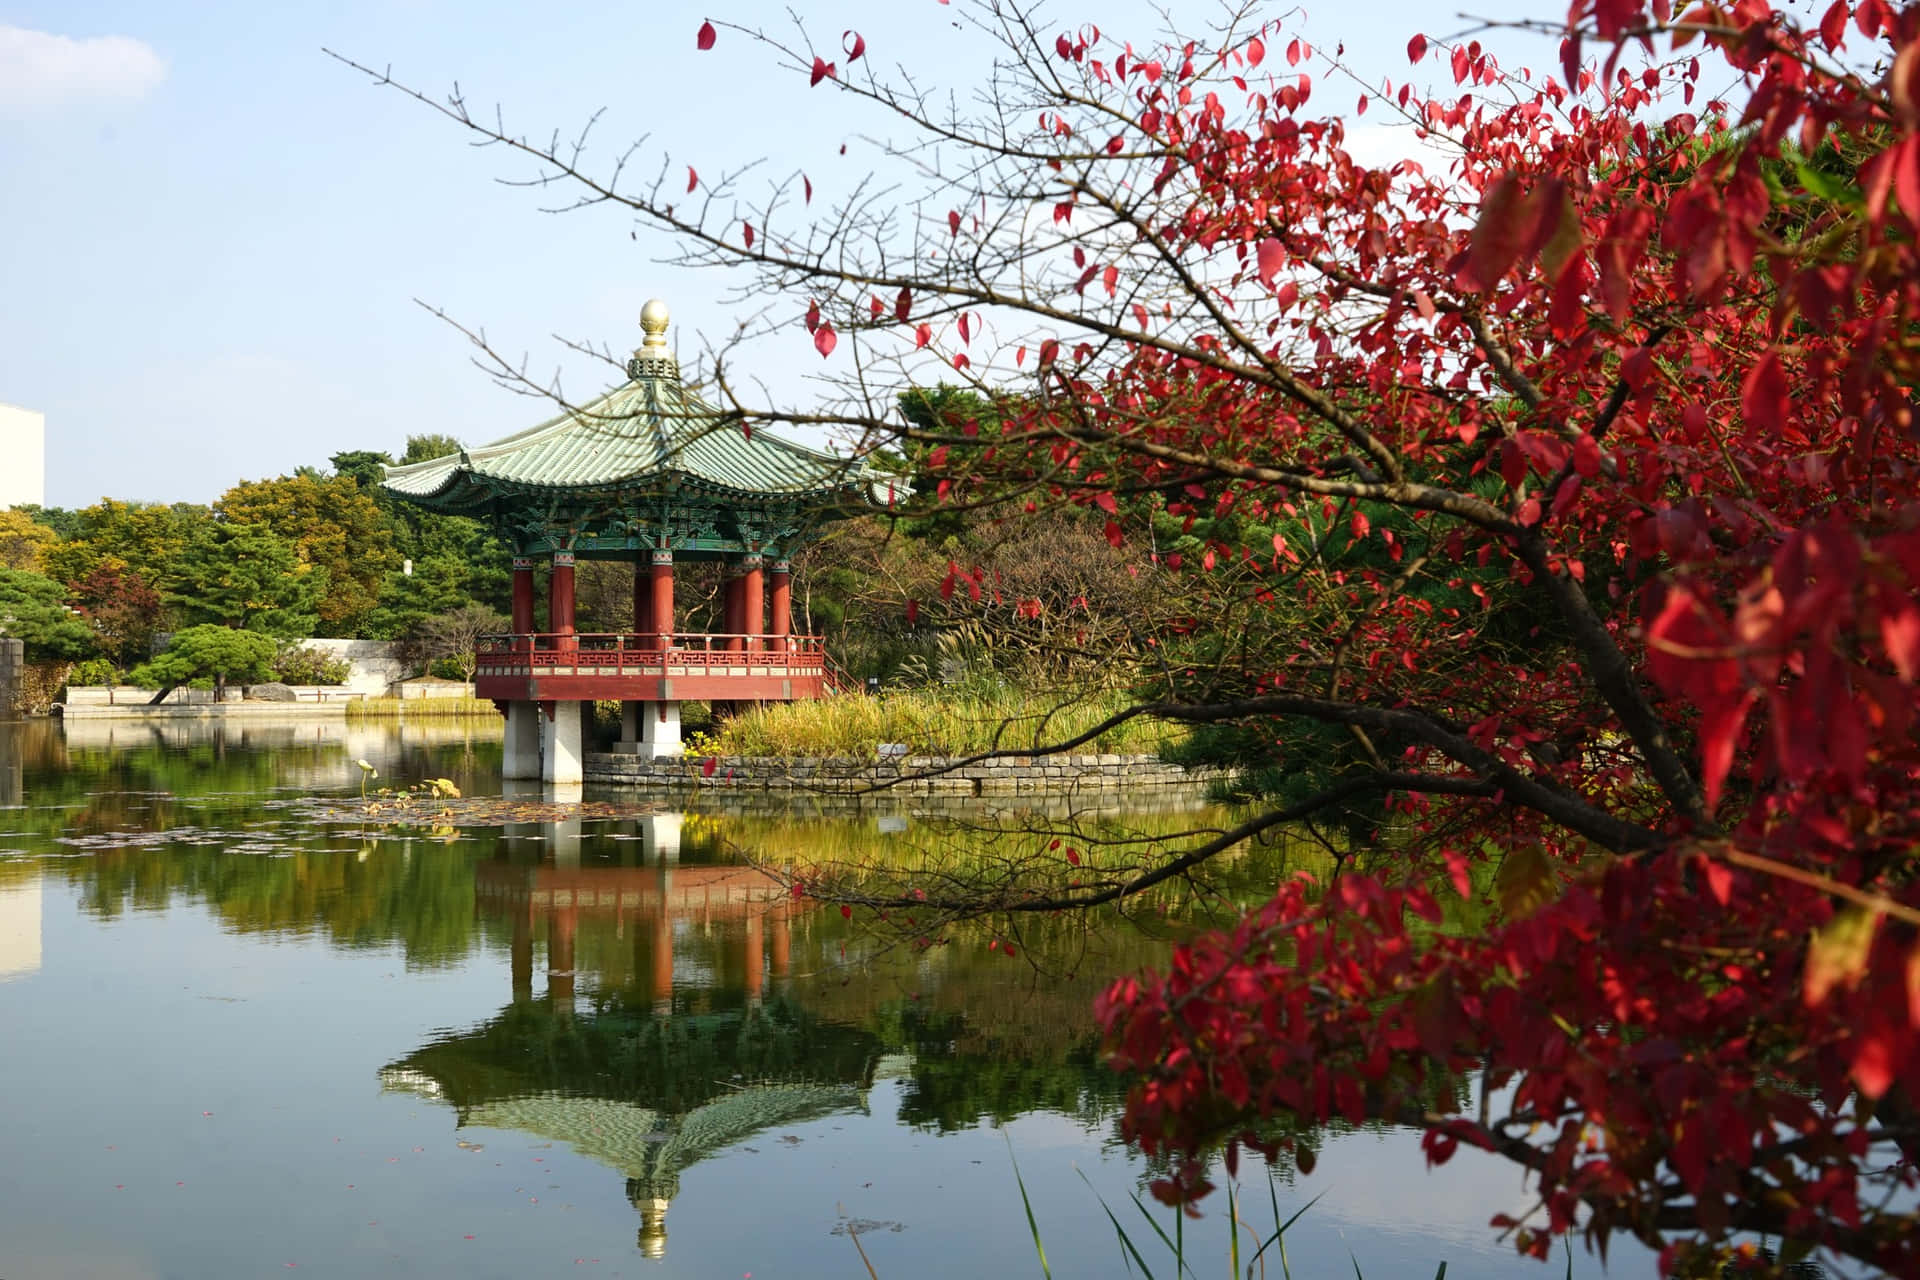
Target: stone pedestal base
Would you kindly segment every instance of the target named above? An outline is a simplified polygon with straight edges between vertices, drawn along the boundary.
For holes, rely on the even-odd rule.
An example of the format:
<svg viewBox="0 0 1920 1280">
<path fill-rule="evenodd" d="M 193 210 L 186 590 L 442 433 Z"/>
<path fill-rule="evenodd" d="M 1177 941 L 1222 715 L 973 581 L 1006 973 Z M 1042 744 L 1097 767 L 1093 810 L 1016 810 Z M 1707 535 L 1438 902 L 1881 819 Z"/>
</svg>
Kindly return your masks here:
<svg viewBox="0 0 1920 1280">
<path fill-rule="evenodd" d="M 623 702 L 620 739 L 613 747 L 613 753 L 648 759 L 678 758 L 682 753 L 680 707 L 678 702 Z"/>
<path fill-rule="evenodd" d="M 541 778 L 548 784 L 577 786 L 583 782 L 583 753 L 582 704 L 573 700 L 551 703 L 552 717 L 540 716 L 541 742 Z"/>
<path fill-rule="evenodd" d="M 542 777 L 541 754 L 540 712 L 536 703 L 529 701 L 514 701 L 507 704 L 502 770 L 502 780 L 538 780 Z"/>
</svg>

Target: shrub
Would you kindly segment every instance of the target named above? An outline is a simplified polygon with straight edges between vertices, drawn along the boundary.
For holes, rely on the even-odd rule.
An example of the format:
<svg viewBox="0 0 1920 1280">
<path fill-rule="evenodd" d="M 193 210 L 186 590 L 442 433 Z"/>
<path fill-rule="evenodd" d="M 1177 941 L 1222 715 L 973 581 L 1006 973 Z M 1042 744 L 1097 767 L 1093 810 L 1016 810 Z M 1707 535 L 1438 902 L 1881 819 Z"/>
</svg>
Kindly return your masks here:
<svg viewBox="0 0 1920 1280">
<path fill-rule="evenodd" d="M 276 680 L 290 685 L 342 685 L 352 676 L 352 666 L 345 658 L 317 649 L 297 645 L 284 648 L 275 657 L 272 664 L 272 672 Z"/>
<path fill-rule="evenodd" d="M 66 683 L 70 686 L 109 686 L 119 683 L 120 672 L 108 658 L 96 657 L 80 662 L 68 674 Z"/>
</svg>

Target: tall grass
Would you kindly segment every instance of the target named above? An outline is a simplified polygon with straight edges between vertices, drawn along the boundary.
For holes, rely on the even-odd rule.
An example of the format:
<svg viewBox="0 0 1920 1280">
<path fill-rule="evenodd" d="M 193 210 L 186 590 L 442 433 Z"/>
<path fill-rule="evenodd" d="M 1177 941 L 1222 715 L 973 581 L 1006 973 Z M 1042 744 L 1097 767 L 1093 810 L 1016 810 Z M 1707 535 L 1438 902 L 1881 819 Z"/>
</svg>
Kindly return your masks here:
<svg viewBox="0 0 1920 1280">
<path fill-rule="evenodd" d="M 715 754 L 754 757 L 872 757 L 881 744 L 903 744 L 915 755 L 960 756 L 993 750 L 1027 752 L 1073 738 L 1131 704 L 1121 693 L 1034 693 L 985 683 L 888 690 L 874 695 L 846 694 L 813 701 L 767 704 L 719 722 L 704 745 Z M 1086 753 L 1157 754 L 1183 732 L 1163 723 L 1140 718 L 1127 721 L 1073 750 Z"/>
<path fill-rule="evenodd" d="M 499 712 L 492 700 L 472 698 L 425 698 L 407 699 L 390 697 L 356 699 L 345 704 L 345 714 L 348 722 L 384 722 L 406 720 L 477 718 L 499 720 Z"/>
<path fill-rule="evenodd" d="M 1225 1261 L 1229 1280 L 1261 1280 L 1270 1276 L 1278 1280 L 1294 1280 L 1285 1247 L 1286 1233 L 1322 1198 L 1319 1194 L 1282 1221 L 1277 1194 L 1269 1181 L 1268 1190 L 1273 1227 L 1265 1232 L 1242 1213 L 1234 1181 L 1226 1186 L 1227 1204 Z M 1116 1233 L 1124 1272 L 1156 1280 L 1157 1273 L 1148 1256 L 1166 1255 L 1161 1265 L 1168 1280 L 1197 1280 L 1198 1274 L 1186 1240 L 1184 1212 L 1178 1208 L 1171 1210 L 1172 1232 L 1165 1230 L 1136 1192 L 1131 1201 L 1158 1242 L 1158 1249 L 1143 1235 L 1139 1243 L 1082 1171 L 1077 1170 Z M 1051 1280 L 1052 1271 L 1034 1209 L 1008 1138 L 1009 1158 L 1042 1280 Z M 858 1232 L 849 1233 L 871 1280 L 880 1280 L 878 1271 L 857 1239 Z M 1366 1280 L 1357 1258 L 1350 1254 L 1355 1280 Z M 1433 1280 L 1446 1280 L 1447 1262 L 1439 1262 Z M 1570 1245 L 1566 1273 L 1570 1280 L 1573 1273 Z M 1243 1254 L 1243 1242 L 1252 1252 Z"/>
</svg>

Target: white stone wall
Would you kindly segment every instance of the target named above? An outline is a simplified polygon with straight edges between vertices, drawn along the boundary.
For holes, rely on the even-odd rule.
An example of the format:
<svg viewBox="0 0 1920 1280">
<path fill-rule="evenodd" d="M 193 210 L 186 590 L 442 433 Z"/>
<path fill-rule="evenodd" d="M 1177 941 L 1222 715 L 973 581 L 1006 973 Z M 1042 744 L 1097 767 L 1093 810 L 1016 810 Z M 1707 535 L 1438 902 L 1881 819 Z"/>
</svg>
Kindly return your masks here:
<svg viewBox="0 0 1920 1280">
<path fill-rule="evenodd" d="M 45 419 L 42 413 L 0 402 L 0 509 L 21 505 L 45 505 Z"/>
<path fill-rule="evenodd" d="M 323 651 L 346 659 L 354 669 L 344 687 L 355 693 L 377 697 L 388 695 L 392 686 L 410 673 L 400 654 L 401 647 L 397 642 L 344 639 L 315 638 L 300 642 L 301 647 Z"/>
</svg>

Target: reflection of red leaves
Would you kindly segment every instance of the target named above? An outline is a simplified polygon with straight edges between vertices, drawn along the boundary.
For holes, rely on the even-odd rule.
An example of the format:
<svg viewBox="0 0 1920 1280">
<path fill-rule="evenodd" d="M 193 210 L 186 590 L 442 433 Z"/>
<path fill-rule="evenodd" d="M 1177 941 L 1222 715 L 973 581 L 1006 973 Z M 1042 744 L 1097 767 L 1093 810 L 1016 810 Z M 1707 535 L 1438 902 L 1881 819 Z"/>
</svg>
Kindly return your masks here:
<svg viewBox="0 0 1920 1280">
<path fill-rule="evenodd" d="M 852 909 L 850 905 L 842 904 L 839 909 L 840 913 L 844 919 L 850 919 L 852 915 Z"/>
</svg>

